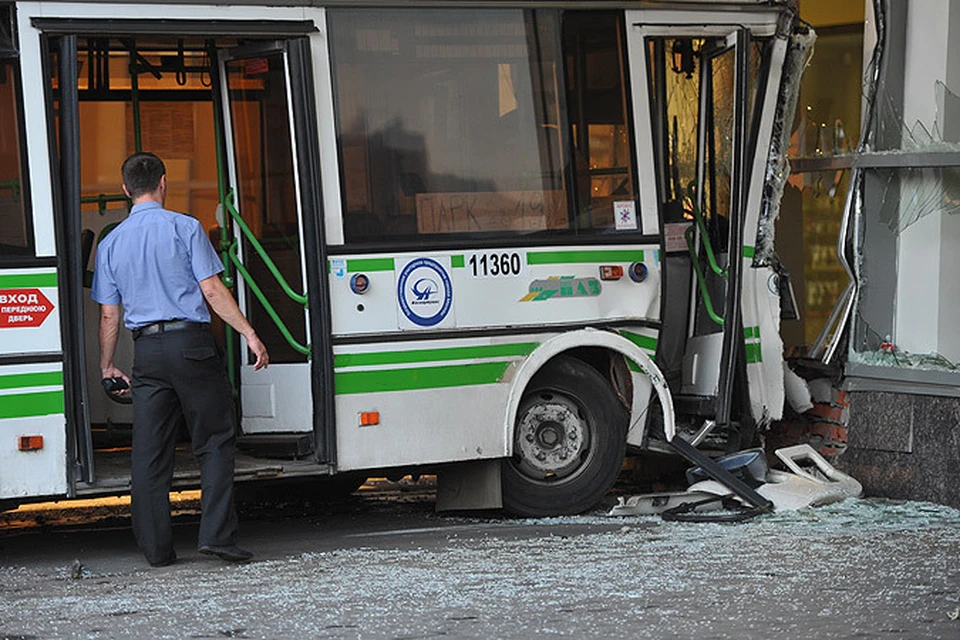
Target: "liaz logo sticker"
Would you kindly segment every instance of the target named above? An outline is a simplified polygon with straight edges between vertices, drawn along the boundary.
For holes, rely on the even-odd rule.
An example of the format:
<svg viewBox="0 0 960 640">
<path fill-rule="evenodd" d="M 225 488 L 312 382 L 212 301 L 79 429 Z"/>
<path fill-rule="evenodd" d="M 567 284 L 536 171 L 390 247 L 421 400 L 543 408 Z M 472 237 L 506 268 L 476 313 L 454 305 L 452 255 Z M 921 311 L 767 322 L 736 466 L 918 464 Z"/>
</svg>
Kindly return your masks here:
<svg viewBox="0 0 960 640">
<path fill-rule="evenodd" d="M 545 280 L 535 280 L 530 283 L 527 295 L 520 299 L 520 302 L 533 301 L 541 301 L 553 298 L 595 297 L 600 295 L 602 289 L 600 281 L 596 278 L 590 277 L 560 276 L 552 276 Z"/>
<path fill-rule="evenodd" d="M 397 288 L 398 301 L 403 314 L 410 322 L 419 327 L 432 327 L 441 323 L 448 315 L 451 309 L 453 296 L 453 288 L 447 269 L 436 260 L 429 258 L 418 258 L 408 262 L 402 269 L 398 277 Z"/>
</svg>

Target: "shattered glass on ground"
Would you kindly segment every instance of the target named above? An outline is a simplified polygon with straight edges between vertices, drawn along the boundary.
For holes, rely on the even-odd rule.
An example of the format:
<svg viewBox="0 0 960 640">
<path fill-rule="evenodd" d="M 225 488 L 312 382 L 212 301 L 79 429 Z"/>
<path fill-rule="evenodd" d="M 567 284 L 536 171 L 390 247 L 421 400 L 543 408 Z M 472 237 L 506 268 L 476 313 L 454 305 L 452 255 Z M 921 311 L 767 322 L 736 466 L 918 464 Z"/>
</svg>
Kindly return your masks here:
<svg viewBox="0 0 960 640">
<path fill-rule="evenodd" d="M 406 531 L 393 527 L 345 536 L 333 547 L 237 566 L 188 561 L 165 569 L 102 574 L 93 569 L 73 580 L 70 566 L 49 573 L 16 566 L 0 567 L 0 637 L 304 638 L 547 637 L 719 637 L 766 638 L 775 636 L 956 638 L 960 632 L 960 622 L 953 618 L 960 608 L 960 511 L 932 504 L 873 500 L 851 500 L 821 508 L 768 515 L 737 525 L 668 523 L 654 517 L 609 518 L 602 515 L 526 520 L 427 517 Z M 317 540 L 324 537 L 323 523 L 318 523 Z"/>
</svg>

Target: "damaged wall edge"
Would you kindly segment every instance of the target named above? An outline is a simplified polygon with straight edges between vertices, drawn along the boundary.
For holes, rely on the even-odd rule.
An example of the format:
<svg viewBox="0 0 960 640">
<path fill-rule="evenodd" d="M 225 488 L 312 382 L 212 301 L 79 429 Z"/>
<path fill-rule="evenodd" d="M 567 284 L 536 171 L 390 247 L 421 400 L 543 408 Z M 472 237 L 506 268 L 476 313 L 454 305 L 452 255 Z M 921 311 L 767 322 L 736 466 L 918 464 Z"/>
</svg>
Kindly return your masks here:
<svg viewBox="0 0 960 640">
<path fill-rule="evenodd" d="M 850 391 L 878 391 L 914 395 L 924 395 L 960 398 L 960 372 L 897 369 L 897 379 L 892 379 L 890 367 L 873 365 L 848 361 L 844 368 L 845 376 L 844 389 Z"/>
</svg>

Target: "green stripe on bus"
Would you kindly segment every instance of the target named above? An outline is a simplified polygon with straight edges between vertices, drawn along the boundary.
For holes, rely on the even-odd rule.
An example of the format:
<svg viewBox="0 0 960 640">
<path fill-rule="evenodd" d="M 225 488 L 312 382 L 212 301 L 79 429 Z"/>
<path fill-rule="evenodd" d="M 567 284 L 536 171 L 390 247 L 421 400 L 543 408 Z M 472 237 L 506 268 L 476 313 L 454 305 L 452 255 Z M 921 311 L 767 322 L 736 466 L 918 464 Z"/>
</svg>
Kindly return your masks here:
<svg viewBox="0 0 960 640">
<path fill-rule="evenodd" d="M 644 260 L 644 250 L 575 250 L 571 251 L 528 251 L 527 256 L 527 265 L 538 265 L 584 263 L 617 262 L 631 262 Z"/>
<path fill-rule="evenodd" d="M 393 258 L 369 258 L 365 259 L 347 259 L 347 272 L 376 271 L 392 271 L 395 267 L 395 263 Z"/>
<path fill-rule="evenodd" d="M 60 391 L 55 391 L 8 395 L 0 395 L 0 419 L 31 417 L 64 413 L 64 392 Z"/>
<path fill-rule="evenodd" d="M 755 254 L 755 247 L 743 245 L 743 257 L 750 259 L 754 258 Z"/>
<path fill-rule="evenodd" d="M 465 264 L 465 259 L 464 255 L 451 255 L 451 264 L 452 268 L 464 268 Z"/>
<path fill-rule="evenodd" d="M 492 384 L 500 382 L 510 362 L 494 362 L 465 365 L 444 366 L 336 373 L 334 377 L 335 391 L 338 395 L 400 391 Z"/>
<path fill-rule="evenodd" d="M 52 372 L 46 372 L 15 374 L 0 376 L 0 389 L 7 389 L 44 386 L 63 386 L 63 375 L 62 371 L 56 371 Z"/>
<path fill-rule="evenodd" d="M 44 287 L 56 287 L 58 283 L 57 273 L 18 274 L 12 274 L 0 275 L 0 288 L 21 288 Z"/>
<path fill-rule="evenodd" d="M 350 353 L 338 354 L 334 356 L 334 368 L 340 368 L 376 365 L 413 363 L 513 356 L 526 356 L 539 346 L 539 343 L 519 343 L 515 344 L 490 345 L 399 351 L 390 351 L 371 353 Z"/>
<path fill-rule="evenodd" d="M 390 271 L 394 270 L 394 258 L 368 258 L 366 259 L 350 259 L 346 261 L 347 272 L 356 272 L 367 271 L 371 272 L 378 271 Z M 328 261 L 328 273 L 332 272 L 332 261 Z"/>
<path fill-rule="evenodd" d="M 622 335 L 642 349 L 652 351 L 656 351 L 658 342 L 657 338 L 625 331 L 621 331 L 621 336 Z"/>
<path fill-rule="evenodd" d="M 758 325 L 754 327 L 744 327 L 744 335 L 745 339 L 757 338 L 758 340 L 760 337 L 760 329 Z"/>
<path fill-rule="evenodd" d="M 746 360 L 748 364 L 753 364 L 762 362 L 762 356 L 761 345 L 758 343 L 749 343 L 745 345 Z"/>
</svg>

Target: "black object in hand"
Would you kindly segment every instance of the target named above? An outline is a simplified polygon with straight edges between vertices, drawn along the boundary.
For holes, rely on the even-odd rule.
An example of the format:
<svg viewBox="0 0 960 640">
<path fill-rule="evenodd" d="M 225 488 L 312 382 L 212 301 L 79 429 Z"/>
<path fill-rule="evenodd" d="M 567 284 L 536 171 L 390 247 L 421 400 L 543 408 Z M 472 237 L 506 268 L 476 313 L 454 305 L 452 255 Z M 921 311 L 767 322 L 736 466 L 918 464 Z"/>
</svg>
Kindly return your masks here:
<svg viewBox="0 0 960 640">
<path fill-rule="evenodd" d="M 128 386 L 127 382 L 122 378 L 116 377 L 111 378 L 103 378 L 101 381 L 103 386 L 107 392 L 112 393 L 126 389 Z"/>
</svg>

